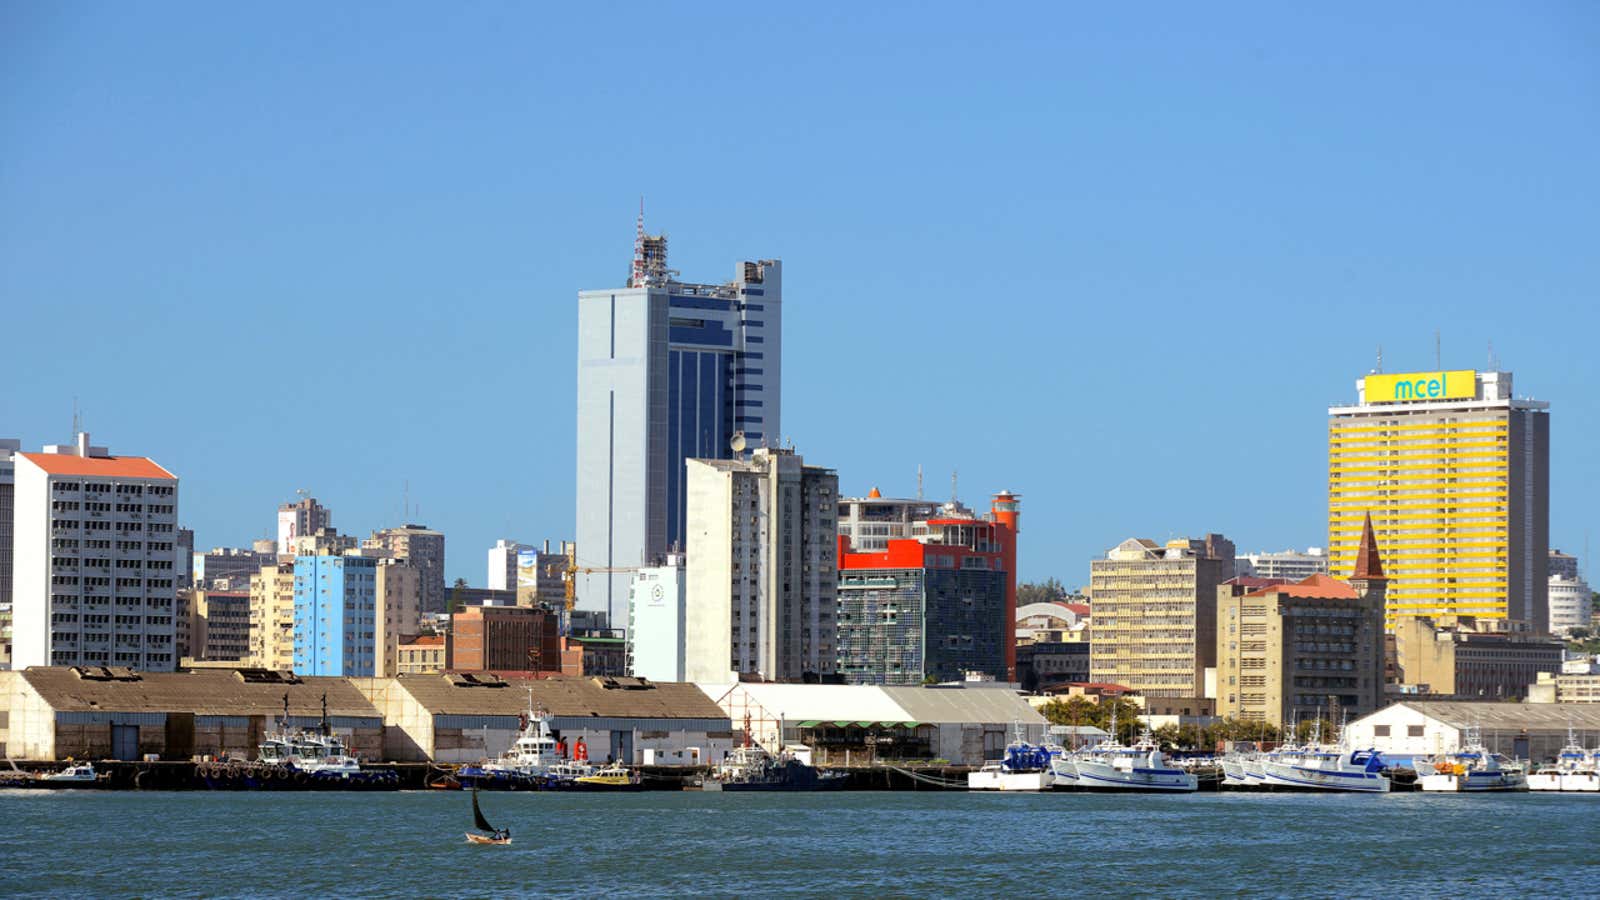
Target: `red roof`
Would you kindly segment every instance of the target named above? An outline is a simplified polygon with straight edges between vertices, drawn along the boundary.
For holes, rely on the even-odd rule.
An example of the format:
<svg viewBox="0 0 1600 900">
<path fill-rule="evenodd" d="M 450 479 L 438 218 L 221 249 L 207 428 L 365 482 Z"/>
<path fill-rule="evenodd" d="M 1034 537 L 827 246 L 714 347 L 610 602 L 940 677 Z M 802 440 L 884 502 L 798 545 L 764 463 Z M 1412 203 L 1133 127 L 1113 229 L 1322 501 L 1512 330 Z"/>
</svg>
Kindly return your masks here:
<svg viewBox="0 0 1600 900">
<path fill-rule="evenodd" d="M 421 645 L 429 645 L 442 646 L 445 642 L 445 638 L 443 635 L 432 634 L 428 635 L 420 635 L 405 643 L 412 646 Z"/>
<path fill-rule="evenodd" d="M 1387 580 L 1384 573 L 1369 511 L 1365 518 L 1352 579 L 1375 580 Z"/>
<path fill-rule="evenodd" d="M 175 476 L 150 459 L 142 457 L 83 457 L 65 454 L 20 453 L 16 455 L 30 461 L 48 474 L 90 477 L 114 477 L 177 480 Z"/>
<path fill-rule="evenodd" d="M 1298 599 L 1356 599 L 1359 595 L 1348 583 L 1340 581 L 1319 572 L 1297 582 L 1275 585 L 1250 592 L 1246 597 L 1257 597 L 1277 594 Z"/>
<path fill-rule="evenodd" d="M 1087 617 L 1091 616 L 1091 607 L 1086 604 L 1056 601 L 1057 604 L 1067 609 L 1080 617 Z"/>
<path fill-rule="evenodd" d="M 1271 578 L 1249 575 L 1235 577 L 1224 582 L 1224 584 L 1237 585 L 1252 590 L 1269 587 L 1276 585 L 1290 583 L 1285 579 Z"/>
</svg>

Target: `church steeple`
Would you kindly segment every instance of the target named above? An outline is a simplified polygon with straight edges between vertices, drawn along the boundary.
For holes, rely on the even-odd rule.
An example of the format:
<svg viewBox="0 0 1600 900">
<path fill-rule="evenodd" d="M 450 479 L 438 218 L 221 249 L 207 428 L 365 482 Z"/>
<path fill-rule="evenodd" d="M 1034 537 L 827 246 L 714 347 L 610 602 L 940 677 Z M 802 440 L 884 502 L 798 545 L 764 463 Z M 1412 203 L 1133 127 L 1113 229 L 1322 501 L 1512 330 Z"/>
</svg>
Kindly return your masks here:
<svg viewBox="0 0 1600 900">
<path fill-rule="evenodd" d="M 1357 552 L 1352 580 L 1377 581 L 1387 581 L 1383 568 L 1370 513 L 1366 514 L 1362 535 Z"/>
</svg>

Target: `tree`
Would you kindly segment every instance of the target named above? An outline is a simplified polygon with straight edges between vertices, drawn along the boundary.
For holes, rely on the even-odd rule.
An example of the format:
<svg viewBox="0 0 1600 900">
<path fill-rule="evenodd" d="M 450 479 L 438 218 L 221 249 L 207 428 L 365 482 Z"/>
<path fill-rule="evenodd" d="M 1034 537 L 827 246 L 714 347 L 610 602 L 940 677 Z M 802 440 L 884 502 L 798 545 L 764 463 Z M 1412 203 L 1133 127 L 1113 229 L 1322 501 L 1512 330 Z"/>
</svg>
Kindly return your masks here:
<svg viewBox="0 0 1600 900">
<path fill-rule="evenodd" d="M 1053 577 L 1043 582 L 1033 583 L 1026 583 L 1018 585 L 1018 594 L 1017 601 L 1019 606 L 1032 603 L 1055 602 L 1066 600 L 1068 592 L 1059 580 Z"/>
</svg>

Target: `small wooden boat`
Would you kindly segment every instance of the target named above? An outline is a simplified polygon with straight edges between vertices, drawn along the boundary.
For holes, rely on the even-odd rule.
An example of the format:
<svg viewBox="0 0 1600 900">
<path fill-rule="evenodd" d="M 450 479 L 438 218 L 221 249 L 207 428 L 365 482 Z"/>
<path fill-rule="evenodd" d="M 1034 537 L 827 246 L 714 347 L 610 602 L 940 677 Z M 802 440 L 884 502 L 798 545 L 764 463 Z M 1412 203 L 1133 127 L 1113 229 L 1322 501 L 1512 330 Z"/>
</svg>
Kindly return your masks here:
<svg viewBox="0 0 1600 900">
<path fill-rule="evenodd" d="M 481 834 L 469 832 L 465 834 L 467 841 L 474 844 L 511 844 L 511 838 L 509 829 L 497 829 L 490 824 L 482 813 L 478 800 L 478 790 L 475 783 L 472 789 L 472 803 L 475 827 L 481 832 L 488 832 L 488 834 Z"/>
</svg>

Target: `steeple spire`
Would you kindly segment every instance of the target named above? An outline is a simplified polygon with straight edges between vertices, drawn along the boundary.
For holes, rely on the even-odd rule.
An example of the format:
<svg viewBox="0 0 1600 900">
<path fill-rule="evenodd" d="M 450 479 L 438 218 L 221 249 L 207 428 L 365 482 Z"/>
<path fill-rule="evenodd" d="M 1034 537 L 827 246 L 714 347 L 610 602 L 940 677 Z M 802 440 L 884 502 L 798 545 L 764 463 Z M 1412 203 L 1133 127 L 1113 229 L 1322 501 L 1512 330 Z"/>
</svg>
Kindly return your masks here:
<svg viewBox="0 0 1600 900">
<path fill-rule="evenodd" d="M 1370 510 L 1366 515 L 1362 534 L 1357 552 L 1353 576 L 1351 580 L 1386 581 L 1370 513 Z"/>
</svg>

